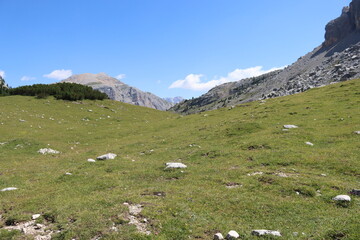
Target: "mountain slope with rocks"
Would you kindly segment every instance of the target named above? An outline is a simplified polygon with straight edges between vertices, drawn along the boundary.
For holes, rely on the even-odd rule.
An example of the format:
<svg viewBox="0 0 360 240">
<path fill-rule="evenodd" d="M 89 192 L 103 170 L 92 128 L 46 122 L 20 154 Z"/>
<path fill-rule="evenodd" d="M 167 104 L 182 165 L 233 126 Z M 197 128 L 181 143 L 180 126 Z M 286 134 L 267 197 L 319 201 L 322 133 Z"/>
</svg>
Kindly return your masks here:
<svg viewBox="0 0 360 240">
<path fill-rule="evenodd" d="M 89 73 L 74 75 L 60 82 L 70 82 L 90 86 L 94 89 L 98 90 L 108 95 L 110 99 L 122 102 L 156 109 L 161 110 L 166 110 L 170 108 L 173 104 L 153 94 L 148 92 L 144 92 L 134 87 L 132 87 L 104 73 L 94 74 Z"/>
<path fill-rule="evenodd" d="M 340 17 L 329 22 L 326 26 L 325 40 L 323 44 L 304 56 L 299 58 L 296 62 L 282 70 L 275 71 L 261 76 L 223 84 L 216 87 L 198 98 L 187 100 L 174 106 L 171 110 L 182 114 L 188 114 L 200 112 L 257 100 L 289 95 L 302 92 L 312 88 L 327 85 L 336 82 L 344 81 L 360 77 L 360 0 L 353 0 L 348 7 L 344 8 Z"/>
</svg>

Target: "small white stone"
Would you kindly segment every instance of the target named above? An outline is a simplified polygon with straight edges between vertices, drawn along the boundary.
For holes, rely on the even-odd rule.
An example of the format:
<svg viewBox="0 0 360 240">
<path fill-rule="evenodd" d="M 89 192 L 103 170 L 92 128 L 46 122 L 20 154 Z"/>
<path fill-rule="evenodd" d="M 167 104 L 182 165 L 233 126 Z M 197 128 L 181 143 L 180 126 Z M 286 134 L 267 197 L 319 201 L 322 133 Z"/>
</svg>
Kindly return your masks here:
<svg viewBox="0 0 360 240">
<path fill-rule="evenodd" d="M 252 235 L 259 236 L 270 235 L 277 236 L 281 236 L 281 233 L 279 231 L 267 230 L 253 230 L 252 233 Z"/>
<path fill-rule="evenodd" d="M 40 214 L 35 214 L 33 215 L 32 216 L 32 220 L 34 220 L 40 217 L 42 215 Z"/>
<path fill-rule="evenodd" d="M 321 176 L 326 177 L 328 175 L 326 174 L 320 174 Z"/>
<path fill-rule="evenodd" d="M 255 173 L 250 173 L 246 175 L 249 176 L 261 175 L 264 173 L 262 172 L 253 172 Z"/>
<path fill-rule="evenodd" d="M 101 160 L 116 159 L 114 158 L 118 155 L 111 153 L 107 153 L 109 154 L 105 154 L 97 157 L 97 160 Z"/>
<path fill-rule="evenodd" d="M 17 190 L 19 188 L 13 187 L 7 187 L 9 188 L 5 188 L 1 190 L 2 192 L 7 191 Z"/>
<path fill-rule="evenodd" d="M 216 240 L 223 240 L 224 238 L 222 234 L 221 233 L 217 233 L 215 234 L 213 239 Z"/>
<path fill-rule="evenodd" d="M 91 159 L 86 160 L 89 162 L 96 162 L 96 160 L 89 158 Z"/>
<path fill-rule="evenodd" d="M 232 230 L 230 231 L 229 231 L 226 237 L 227 240 L 230 240 L 239 238 L 239 235 L 236 231 Z"/>
<path fill-rule="evenodd" d="M 307 144 L 305 145 L 314 146 L 314 144 L 310 142 L 304 142 Z"/>
<path fill-rule="evenodd" d="M 170 162 L 171 163 L 166 163 L 166 169 L 171 168 L 187 168 L 187 167 L 186 165 L 182 163 L 178 163 Z"/>
<path fill-rule="evenodd" d="M 68 172 L 66 172 L 65 175 L 72 175 L 72 173 Z"/>
<path fill-rule="evenodd" d="M 294 125 L 284 125 L 283 127 L 286 129 L 298 128 L 298 126 Z"/>
<path fill-rule="evenodd" d="M 346 195 L 339 195 L 333 198 L 334 201 L 349 201 L 350 203 L 351 199 L 350 196 Z"/>
</svg>

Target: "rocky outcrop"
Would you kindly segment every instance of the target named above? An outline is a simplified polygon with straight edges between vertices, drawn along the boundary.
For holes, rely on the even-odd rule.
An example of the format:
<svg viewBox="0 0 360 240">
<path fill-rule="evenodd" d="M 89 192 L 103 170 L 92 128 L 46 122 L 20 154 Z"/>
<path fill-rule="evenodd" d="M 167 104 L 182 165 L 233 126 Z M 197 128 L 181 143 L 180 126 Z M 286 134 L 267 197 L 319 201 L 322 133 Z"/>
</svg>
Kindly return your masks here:
<svg viewBox="0 0 360 240">
<path fill-rule="evenodd" d="M 110 99 L 127 103 L 156 109 L 161 110 L 166 110 L 175 104 L 170 103 L 163 99 L 153 94 L 148 92 L 144 92 L 136 88 L 130 86 L 104 73 L 94 74 L 88 73 L 83 74 L 74 75 L 62 81 L 63 82 L 70 82 L 90 86 L 94 89 L 102 92 L 107 94 Z"/>
<path fill-rule="evenodd" d="M 283 96 L 304 92 L 309 89 L 326 85 L 337 82 L 360 78 L 360 0 L 353 0 L 349 7 L 345 8 L 340 18 L 330 22 L 326 27 L 326 38 L 324 43 L 282 70 L 276 71 L 256 77 L 223 84 L 216 87 L 200 97 L 185 101 L 172 107 L 170 110 L 182 114 L 191 114 L 235 105 L 252 101 Z"/>
<path fill-rule="evenodd" d="M 328 47 L 336 43 L 337 43 L 351 33 L 355 31 L 360 30 L 360 0 L 353 0 L 348 7 L 343 8 L 341 16 L 336 19 L 331 21 L 326 25 L 326 29 L 324 46 Z"/>
</svg>

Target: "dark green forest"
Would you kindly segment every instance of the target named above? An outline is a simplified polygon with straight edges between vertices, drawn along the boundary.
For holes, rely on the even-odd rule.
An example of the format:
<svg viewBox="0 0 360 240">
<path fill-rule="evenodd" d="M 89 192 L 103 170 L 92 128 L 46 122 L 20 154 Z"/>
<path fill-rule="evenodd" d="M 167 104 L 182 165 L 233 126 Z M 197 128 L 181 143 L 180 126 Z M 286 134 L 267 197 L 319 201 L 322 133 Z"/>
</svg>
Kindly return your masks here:
<svg viewBox="0 0 360 240">
<path fill-rule="evenodd" d="M 55 84 L 37 84 L 25 86 L 21 86 L 16 88 L 11 88 L 8 90 L 10 95 L 36 96 L 38 98 L 45 98 L 49 96 L 53 96 L 57 99 L 73 101 L 88 99 L 91 100 L 101 100 L 108 99 L 107 95 L 97 90 L 92 89 L 91 87 L 78 84 L 74 83 L 57 83 Z"/>
</svg>

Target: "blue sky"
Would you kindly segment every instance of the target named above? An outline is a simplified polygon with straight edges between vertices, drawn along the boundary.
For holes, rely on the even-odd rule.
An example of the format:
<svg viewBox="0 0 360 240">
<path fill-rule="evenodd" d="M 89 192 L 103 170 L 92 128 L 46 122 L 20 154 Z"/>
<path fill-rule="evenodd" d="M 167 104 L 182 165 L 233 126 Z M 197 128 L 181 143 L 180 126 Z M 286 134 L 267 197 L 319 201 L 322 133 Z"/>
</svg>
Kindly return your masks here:
<svg viewBox="0 0 360 240">
<path fill-rule="evenodd" d="M 72 74 L 104 72 L 142 90 L 151 92 L 161 97 L 181 96 L 188 98 L 199 96 L 218 83 L 258 74 L 290 64 L 323 42 L 326 23 L 340 15 L 342 7 L 347 6 L 351 0 L 259 0 L 255 1 L 245 0 L 0 0 L 0 27 L 1 31 L 0 46 L 1 53 L 0 70 L 8 84 L 13 87 L 38 83 L 53 83 Z"/>
</svg>

